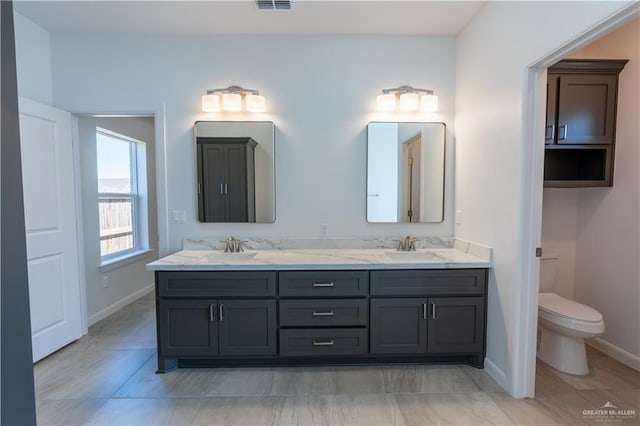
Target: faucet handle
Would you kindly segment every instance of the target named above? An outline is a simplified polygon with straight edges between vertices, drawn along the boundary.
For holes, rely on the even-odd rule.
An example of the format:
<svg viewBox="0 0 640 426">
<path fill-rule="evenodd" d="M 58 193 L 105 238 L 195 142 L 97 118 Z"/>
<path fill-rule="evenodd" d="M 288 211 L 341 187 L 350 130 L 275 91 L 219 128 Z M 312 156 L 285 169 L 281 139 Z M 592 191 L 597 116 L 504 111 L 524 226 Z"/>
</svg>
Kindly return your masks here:
<svg viewBox="0 0 640 426">
<path fill-rule="evenodd" d="M 393 240 L 393 241 L 398 243 L 398 245 L 396 249 L 398 251 L 404 251 L 404 242 L 401 240 Z"/>
</svg>

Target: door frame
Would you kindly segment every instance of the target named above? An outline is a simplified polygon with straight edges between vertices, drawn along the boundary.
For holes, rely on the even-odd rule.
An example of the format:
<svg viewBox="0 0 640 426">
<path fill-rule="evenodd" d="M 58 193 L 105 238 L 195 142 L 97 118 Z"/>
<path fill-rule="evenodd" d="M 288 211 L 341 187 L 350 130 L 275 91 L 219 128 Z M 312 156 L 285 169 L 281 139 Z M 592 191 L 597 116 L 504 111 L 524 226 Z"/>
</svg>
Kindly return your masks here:
<svg viewBox="0 0 640 426">
<path fill-rule="evenodd" d="M 158 235 L 158 257 L 169 255 L 169 246 L 168 241 L 169 233 L 166 168 L 166 106 L 163 102 L 154 108 L 134 110 L 120 110 L 116 112 L 103 110 L 93 111 L 64 109 L 73 115 L 72 128 L 72 141 L 74 156 L 74 167 L 76 171 L 75 188 L 76 194 L 81 194 L 81 177 L 79 171 L 81 170 L 80 145 L 77 116 L 133 117 L 140 116 L 154 116 L 155 148 L 156 200 Z M 84 238 L 82 226 L 78 226 L 78 246 L 79 272 L 81 276 L 80 290 L 82 319 L 82 329 L 83 335 L 88 334 L 88 322 L 86 294 L 85 265 L 84 250 L 79 249 L 84 247 Z M 78 217 L 82 217 L 82 203 L 78 196 L 76 204 L 76 210 Z"/>
<path fill-rule="evenodd" d="M 535 388 L 539 275 L 539 259 L 535 255 L 535 247 L 541 247 L 542 229 L 544 146 L 545 133 L 546 115 L 546 91 L 547 69 L 551 65 L 640 16 L 640 3 L 635 2 L 578 36 L 569 40 L 556 50 L 549 53 L 527 67 L 525 78 L 524 117 L 524 165 L 523 177 L 524 193 L 522 209 L 523 225 L 523 235 L 521 251 L 524 255 L 522 274 L 523 286 L 517 290 L 518 310 L 523 313 L 518 319 L 515 336 L 517 341 L 515 358 L 519 366 L 514 373 L 514 396 L 535 398 Z"/>
</svg>

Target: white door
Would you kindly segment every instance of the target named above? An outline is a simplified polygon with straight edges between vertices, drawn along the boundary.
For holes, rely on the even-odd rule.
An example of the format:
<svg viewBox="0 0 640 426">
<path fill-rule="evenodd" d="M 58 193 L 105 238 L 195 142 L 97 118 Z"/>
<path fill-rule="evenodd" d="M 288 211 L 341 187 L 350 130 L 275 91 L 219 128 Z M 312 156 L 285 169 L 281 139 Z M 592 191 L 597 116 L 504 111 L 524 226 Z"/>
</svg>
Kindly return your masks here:
<svg viewBox="0 0 640 426">
<path fill-rule="evenodd" d="M 67 112 L 21 98 L 19 102 L 22 165 L 31 320 L 33 356 L 34 362 L 42 358 L 82 336 L 82 331 L 76 209 L 76 198 L 74 190 L 74 159 L 72 147 L 71 115 Z"/>
</svg>

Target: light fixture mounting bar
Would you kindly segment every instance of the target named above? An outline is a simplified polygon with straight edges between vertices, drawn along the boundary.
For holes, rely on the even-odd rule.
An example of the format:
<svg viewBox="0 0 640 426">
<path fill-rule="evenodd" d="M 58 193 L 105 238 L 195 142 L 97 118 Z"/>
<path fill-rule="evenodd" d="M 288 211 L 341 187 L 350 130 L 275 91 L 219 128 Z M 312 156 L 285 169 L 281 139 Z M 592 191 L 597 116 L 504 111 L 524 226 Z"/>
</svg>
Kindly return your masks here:
<svg viewBox="0 0 640 426">
<path fill-rule="evenodd" d="M 207 89 L 206 93 L 209 95 L 216 93 L 234 93 L 255 95 L 259 95 L 259 91 L 254 89 L 245 89 L 240 86 L 234 86 L 230 86 L 226 88 L 214 89 Z"/>
<path fill-rule="evenodd" d="M 414 88 L 412 86 L 408 86 L 404 85 L 406 86 L 401 86 L 396 88 L 384 89 L 382 90 L 383 94 L 389 94 L 394 93 L 398 94 L 411 93 L 425 93 L 433 96 L 434 92 L 434 91 L 430 89 L 426 89 Z"/>
</svg>

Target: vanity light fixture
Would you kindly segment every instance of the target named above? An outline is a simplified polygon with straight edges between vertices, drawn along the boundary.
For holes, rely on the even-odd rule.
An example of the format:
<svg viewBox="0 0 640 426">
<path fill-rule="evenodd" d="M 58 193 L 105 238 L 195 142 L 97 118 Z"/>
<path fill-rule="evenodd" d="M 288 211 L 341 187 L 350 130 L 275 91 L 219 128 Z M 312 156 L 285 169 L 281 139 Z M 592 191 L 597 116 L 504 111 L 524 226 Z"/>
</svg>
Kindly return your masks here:
<svg viewBox="0 0 640 426">
<path fill-rule="evenodd" d="M 377 95 L 377 111 L 393 111 L 397 109 L 404 111 L 416 111 L 419 109 L 424 112 L 434 112 L 438 110 L 438 99 L 433 90 L 414 88 L 410 86 L 402 86 L 395 88 L 382 90 L 383 95 Z"/>
<path fill-rule="evenodd" d="M 241 111 L 243 100 L 245 104 L 245 109 L 249 112 L 264 112 L 266 109 L 265 97 L 259 95 L 259 90 L 245 89 L 239 86 L 231 86 L 221 89 L 208 89 L 202 97 L 202 112 L 208 112 L 229 111 Z"/>
</svg>

